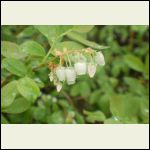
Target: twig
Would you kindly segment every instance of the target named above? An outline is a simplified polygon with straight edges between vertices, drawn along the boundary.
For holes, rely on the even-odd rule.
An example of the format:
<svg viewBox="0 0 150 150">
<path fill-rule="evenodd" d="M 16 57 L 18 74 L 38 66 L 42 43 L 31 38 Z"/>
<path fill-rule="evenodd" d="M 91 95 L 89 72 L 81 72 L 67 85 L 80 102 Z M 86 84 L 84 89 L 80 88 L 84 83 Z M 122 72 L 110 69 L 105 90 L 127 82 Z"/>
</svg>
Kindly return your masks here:
<svg viewBox="0 0 150 150">
<path fill-rule="evenodd" d="M 32 71 L 35 71 L 42 67 L 46 66 L 47 64 L 48 63 L 44 63 L 40 64 L 40 65 L 33 68 Z"/>
<path fill-rule="evenodd" d="M 75 110 L 76 110 L 76 108 L 74 104 L 73 99 L 64 91 L 62 91 L 62 93 L 64 96 L 68 101 Z"/>
<path fill-rule="evenodd" d="M 47 58 L 50 54 L 52 49 L 54 48 L 55 43 L 54 41 L 46 56 L 43 58 L 42 63 L 43 64 L 46 60 Z"/>
</svg>

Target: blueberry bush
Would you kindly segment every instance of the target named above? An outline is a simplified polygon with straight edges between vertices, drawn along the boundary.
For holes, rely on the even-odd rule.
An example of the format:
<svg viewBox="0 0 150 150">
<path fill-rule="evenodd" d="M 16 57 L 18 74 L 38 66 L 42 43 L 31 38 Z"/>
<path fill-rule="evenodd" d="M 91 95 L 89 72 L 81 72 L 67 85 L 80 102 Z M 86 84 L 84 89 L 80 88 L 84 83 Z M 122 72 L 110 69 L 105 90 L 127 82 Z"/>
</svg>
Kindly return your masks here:
<svg viewBox="0 0 150 150">
<path fill-rule="evenodd" d="M 1 28 L 1 124 L 144 124 L 149 123 L 149 26 L 139 25 L 129 25 L 121 26 L 109 25 L 107 26 L 101 25 L 18 25 L 3 25 Z"/>
</svg>

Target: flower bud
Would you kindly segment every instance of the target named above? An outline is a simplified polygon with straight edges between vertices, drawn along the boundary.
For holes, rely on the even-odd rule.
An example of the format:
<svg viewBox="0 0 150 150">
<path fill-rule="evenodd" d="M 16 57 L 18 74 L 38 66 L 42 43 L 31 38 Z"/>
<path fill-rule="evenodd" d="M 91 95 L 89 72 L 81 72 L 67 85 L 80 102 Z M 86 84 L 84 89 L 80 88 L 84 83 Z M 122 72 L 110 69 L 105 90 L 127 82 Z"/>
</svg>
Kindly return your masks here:
<svg viewBox="0 0 150 150">
<path fill-rule="evenodd" d="M 52 72 L 48 75 L 51 82 L 54 80 L 54 76 Z"/>
<path fill-rule="evenodd" d="M 75 71 L 73 67 L 68 67 L 68 69 L 67 67 L 65 71 L 66 73 L 66 77 L 68 85 L 74 84 L 76 79 L 76 75 Z"/>
<path fill-rule="evenodd" d="M 65 67 L 60 67 L 56 68 L 56 74 L 59 81 L 65 81 Z"/>
<path fill-rule="evenodd" d="M 102 66 L 105 65 L 105 61 L 104 56 L 102 53 L 103 52 L 96 52 L 95 59 L 95 60 L 97 64 Z"/>
<path fill-rule="evenodd" d="M 87 67 L 86 62 L 78 62 L 74 64 L 75 72 L 76 70 L 77 75 L 82 75 L 86 74 L 87 70 Z"/>
<path fill-rule="evenodd" d="M 60 82 L 59 81 L 56 85 L 57 93 L 58 91 L 59 93 L 62 88 L 62 83 Z"/>
<path fill-rule="evenodd" d="M 90 78 L 94 77 L 94 76 L 96 72 L 96 64 L 92 63 L 88 63 L 88 73 L 90 77 Z"/>
</svg>

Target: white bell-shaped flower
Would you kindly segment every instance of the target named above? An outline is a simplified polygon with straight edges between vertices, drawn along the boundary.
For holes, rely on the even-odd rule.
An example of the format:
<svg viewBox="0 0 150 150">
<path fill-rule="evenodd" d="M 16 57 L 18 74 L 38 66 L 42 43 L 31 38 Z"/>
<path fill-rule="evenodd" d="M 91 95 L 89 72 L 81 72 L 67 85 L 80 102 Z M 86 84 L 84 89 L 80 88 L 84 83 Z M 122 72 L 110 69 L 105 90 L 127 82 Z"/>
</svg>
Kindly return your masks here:
<svg viewBox="0 0 150 150">
<path fill-rule="evenodd" d="M 52 72 L 48 75 L 51 82 L 54 80 L 54 74 Z"/>
<path fill-rule="evenodd" d="M 103 52 L 96 52 L 95 59 L 95 61 L 97 64 L 102 66 L 105 65 L 105 61 L 104 56 L 102 53 Z"/>
<path fill-rule="evenodd" d="M 87 66 L 86 62 L 78 62 L 74 64 L 74 67 L 77 75 L 82 75 L 86 74 L 87 70 Z"/>
<path fill-rule="evenodd" d="M 60 92 L 62 88 L 62 83 L 60 82 L 59 81 L 56 85 L 57 92 Z"/>
<path fill-rule="evenodd" d="M 88 73 L 90 77 L 90 78 L 94 77 L 94 76 L 96 72 L 96 64 L 92 63 L 88 63 Z"/>
<path fill-rule="evenodd" d="M 56 75 L 59 81 L 65 81 L 65 77 L 66 79 L 65 75 L 66 77 L 65 72 L 65 67 L 59 67 L 57 68 L 56 69 Z"/>
<path fill-rule="evenodd" d="M 69 67 L 65 69 L 66 75 L 67 84 L 70 85 L 75 83 L 76 77 L 76 73 L 73 67 Z"/>
</svg>

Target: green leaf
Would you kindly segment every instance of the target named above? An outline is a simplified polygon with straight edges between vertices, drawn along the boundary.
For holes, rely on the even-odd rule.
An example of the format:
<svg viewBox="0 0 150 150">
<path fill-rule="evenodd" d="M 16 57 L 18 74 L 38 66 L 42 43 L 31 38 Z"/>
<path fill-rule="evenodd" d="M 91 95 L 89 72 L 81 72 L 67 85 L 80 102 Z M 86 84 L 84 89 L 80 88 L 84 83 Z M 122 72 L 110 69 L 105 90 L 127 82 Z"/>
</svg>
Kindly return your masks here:
<svg viewBox="0 0 150 150">
<path fill-rule="evenodd" d="M 65 109 L 70 109 L 70 106 L 67 100 L 62 100 L 64 99 L 60 100 L 59 99 L 58 104 Z"/>
<path fill-rule="evenodd" d="M 90 112 L 85 110 L 84 113 L 86 116 L 87 114 L 86 120 L 91 123 L 95 123 L 96 121 L 100 121 L 100 122 L 105 120 L 106 118 L 103 112 L 99 111 Z"/>
<path fill-rule="evenodd" d="M 76 96 L 80 95 L 80 87 L 79 89 L 80 85 L 81 84 L 77 83 L 72 87 L 70 92 L 71 96 Z"/>
<path fill-rule="evenodd" d="M 91 93 L 91 89 L 88 83 L 84 81 L 82 82 L 81 82 L 80 86 L 79 90 L 80 88 L 80 92 L 82 97 L 88 97 Z"/>
<path fill-rule="evenodd" d="M 128 54 L 124 56 L 124 60 L 127 65 L 131 68 L 136 71 L 143 72 L 144 70 L 144 65 L 141 59 L 138 57 L 131 54 Z"/>
<path fill-rule="evenodd" d="M 18 92 L 17 89 L 17 81 L 13 81 L 11 82 L 10 82 L 1 89 L 1 104 L 2 108 L 8 107 L 8 106 L 12 104 Z"/>
<path fill-rule="evenodd" d="M 141 99 L 140 112 L 140 118 L 142 119 L 143 123 L 149 123 L 149 97 L 144 95 L 143 94 L 143 98 L 142 96 Z"/>
<path fill-rule="evenodd" d="M 80 124 L 84 124 L 85 123 L 84 118 L 82 115 L 77 112 L 76 113 L 75 118 L 77 123 Z"/>
<path fill-rule="evenodd" d="M 75 112 L 71 110 L 69 110 L 68 112 L 67 110 L 67 115 L 65 117 L 65 124 L 70 124 L 74 122 Z"/>
<path fill-rule="evenodd" d="M 93 91 L 90 96 L 89 100 L 90 104 L 93 104 L 97 102 L 98 100 L 99 102 L 100 96 L 101 92 L 100 94 L 101 91 L 99 89 L 94 91 Z"/>
<path fill-rule="evenodd" d="M 9 58 L 22 59 L 26 57 L 26 54 L 25 53 L 21 51 L 20 47 L 16 44 L 11 42 L 6 41 L 2 41 L 1 44 L 1 54 L 5 57 Z"/>
<path fill-rule="evenodd" d="M 32 124 L 33 123 L 32 120 L 33 120 L 32 111 L 33 110 L 29 109 L 25 111 L 25 112 L 17 114 L 11 114 L 7 115 L 9 120 L 10 120 L 10 123 L 15 124 Z"/>
<path fill-rule="evenodd" d="M 137 97 L 131 94 L 123 94 L 125 95 L 117 94 L 119 95 L 115 95 L 111 97 L 110 104 L 110 108 L 111 112 L 113 115 L 113 116 L 117 117 L 117 119 L 124 122 L 124 123 L 128 121 L 130 121 L 136 117 L 137 117 L 137 115 L 139 111 L 140 104 L 140 100 L 139 97 Z"/>
<path fill-rule="evenodd" d="M 146 25 L 132 25 L 131 27 L 132 31 L 139 32 L 137 33 L 143 34 L 144 34 L 144 33 L 148 28 L 148 26 Z"/>
<path fill-rule="evenodd" d="M 134 78 L 128 77 L 124 77 L 124 79 L 125 83 L 129 86 L 129 90 L 133 93 L 135 93 L 139 95 L 143 95 L 144 94 L 145 96 L 146 90 L 145 92 L 145 88 L 142 84 L 141 82 L 140 84 L 140 81 Z"/>
<path fill-rule="evenodd" d="M 145 59 L 144 73 L 146 79 L 149 79 L 149 55 L 147 55 Z"/>
<path fill-rule="evenodd" d="M 25 65 L 19 60 L 12 58 L 5 58 L 2 62 L 2 66 L 7 70 L 13 74 L 17 75 L 18 76 L 23 76 L 27 74 L 27 69 Z"/>
<path fill-rule="evenodd" d="M 110 101 L 111 95 L 108 93 L 106 93 L 100 96 L 99 97 L 97 101 L 98 101 L 98 104 L 101 111 L 103 111 L 104 114 L 105 112 L 105 115 L 109 116 L 110 112 Z"/>
<path fill-rule="evenodd" d="M 6 113 L 15 114 L 21 113 L 27 110 L 28 108 L 29 110 L 30 104 L 31 103 L 22 97 L 19 97 L 15 99 L 11 105 L 3 109 L 2 112 Z"/>
<path fill-rule="evenodd" d="M 49 38 L 49 34 L 50 26 L 48 25 L 43 26 L 45 25 L 35 25 L 34 27 L 40 31 L 45 37 Z"/>
<path fill-rule="evenodd" d="M 83 44 L 84 45 L 85 45 L 94 49 L 99 50 L 105 49 L 108 48 L 108 47 L 100 45 L 94 42 L 90 41 L 89 41 L 85 39 L 81 36 L 79 36 L 81 35 L 75 32 L 69 32 L 67 35 L 69 38 Z"/>
<path fill-rule="evenodd" d="M 47 117 L 47 122 L 51 124 L 63 124 L 64 122 L 64 117 L 61 111 L 57 111 L 59 112 L 54 112 L 51 116 Z"/>
<path fill-rule="evenodd" d="M 113 117 L 111 118 L 109 118 L 104 121 L 104 124 L 121 124 L 121 123 L 117 118 Z"/>
<path fill-rule="evenodd" d="M 40 44 L 34 41 L 27 41 L 21 45 L 21 48 L 23 52 L 27 53 L 32 56 L 41 56 L 42 57 L 46 55 L 45 50 Z"/>
<path fill-rule="evenodd" d="M 73 30 L 79 32 L 84 33 L 88 32 L 93 29 L 94 25 L 74 25 Z"/>
<path fill-rule="evenodd" d="M 21 32 L 16 36 L 19 38 L 31 37 L 35 32 L 36 34 L 35 30 L 36 31 L 34 27 L 33 26 L 29 26 L 27 27 Z"/>
<path fill-rule="evenodd" d="M 5 41 L 14 42 L 18 39 L 17 38 L 10 34 L 4 33 L 1 29 L 1 41 Z"/>
<path fill-rule="evenodd" d="M 8 124 L 9 123 L 5 117 L 1 114 L 1 124 Z"/>
<path fill-rule="evenodd" d="M 61 42 L 56 44 L 55 47 L 57 49 L 61 51 L 64 49 L 62 48 L 67 48 L 69 50 L 78 50 L 79 48 L 79 50 L 83 48 L 84 48 L 84 46 L 76 42 L 72 41 L 64 41 L 66 42 Z"/>
<path fill-rule="evenodd" d="M 50 44 L 54 43 L 54 42 L 60 38 L 65 35 L 72 30 L 73 26 L 71 25 L 36 25 L 35 28 L 36 28 L 49 40 Z"/>
<path fill-rule="evenodd" d="M 43 107 L 33 107 L 32 111 L 33 109 L 33 117 L 35 120 L 43 122 L 45 119 L 46 113 L 46 109 Z"/>
<path fill-rule="evenodd" d="M 23 77 L 25 78 L 22 78 L 19 80 L 18 81 L 17 87 L 19 92 L 20 92 L 20 94 L 28 100 L 32 102 L 34 102 L 37 98 L 38 97 L 39 97 L 41 93 L 40 94 L 40 90 L 38 86 L 32 79 L 28 77 Z"/>
<path fill-rule="evenodd" d="M 87 82 L 83 81 L 83 82 L 76 83 L 72 88 L 71 90 L 71 94 L 72 96 L 76 96 L 80 95 L 84 97 L 88 97 L 90 95 L 91 91 L 91 90 Z"/>
<path fill-rule="evenodd" d="M 40 78 L 36 77 L 37 78 L 34 78 L 35 83 L 40 87 L 38 88 L 42 88 L 46 85 L 44 83 Z"/>
</svg>

